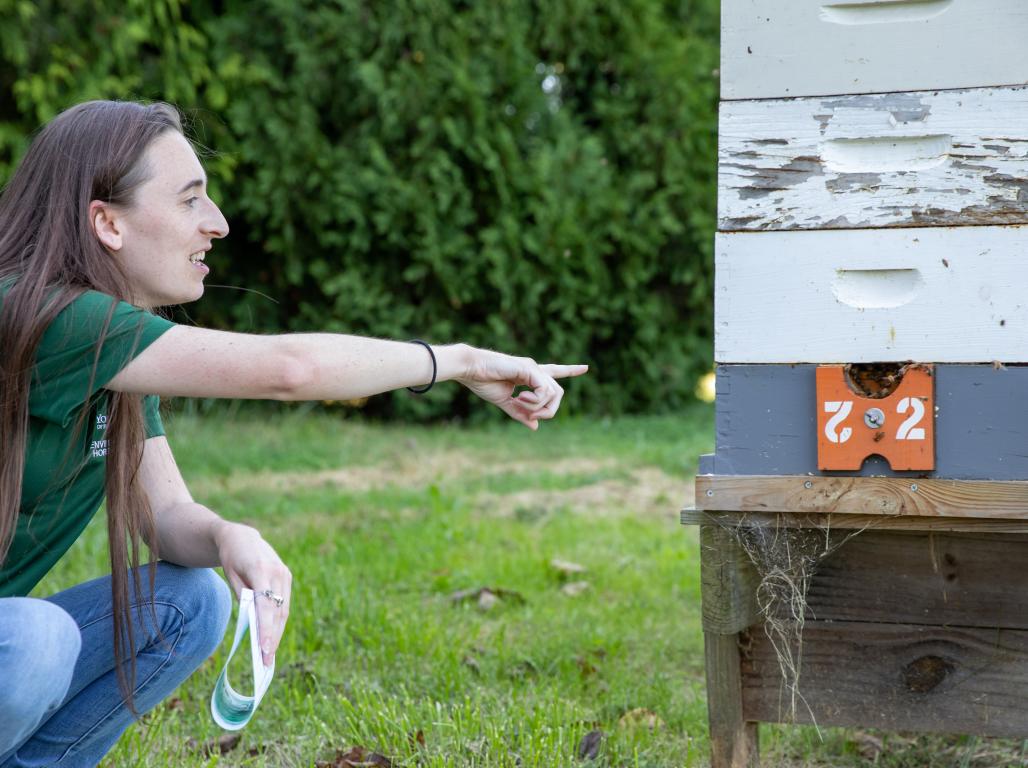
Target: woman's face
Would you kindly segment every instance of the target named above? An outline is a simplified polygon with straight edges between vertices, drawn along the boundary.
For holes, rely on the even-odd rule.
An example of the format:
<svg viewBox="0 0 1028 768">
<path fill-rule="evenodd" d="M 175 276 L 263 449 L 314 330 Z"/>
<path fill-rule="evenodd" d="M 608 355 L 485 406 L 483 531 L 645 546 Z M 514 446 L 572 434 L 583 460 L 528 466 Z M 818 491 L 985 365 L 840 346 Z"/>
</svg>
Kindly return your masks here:
<svg viewBox="0 0 1028 768">
<path fill-rule="evenodd" d="M 153 141 L 142 158 L 149 171 L 149 179 L 136 190 L 134 203 L 128 208 L 112 209 L 120 247 L 111 247 L 116 241 L 101 237 L 123 269 L 131 284 L 133 304 L 149 308 L 193 301 L 201 297 L 204 289 L 203 281 L 210 269 L 203 261 L 214 239 L 227 236 L 229 228 L 220 210 L 207 195 L 205 174 L 191 146 L 179 132 L 170 129 Z"/>
</svg>

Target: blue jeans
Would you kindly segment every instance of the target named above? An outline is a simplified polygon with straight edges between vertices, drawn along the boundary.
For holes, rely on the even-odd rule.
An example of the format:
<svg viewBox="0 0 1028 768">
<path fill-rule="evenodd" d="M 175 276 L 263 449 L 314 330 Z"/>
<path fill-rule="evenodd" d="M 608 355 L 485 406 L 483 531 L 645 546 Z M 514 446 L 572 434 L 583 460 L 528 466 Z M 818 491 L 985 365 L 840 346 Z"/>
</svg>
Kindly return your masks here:
<svg viewBox="0 0 1028 768">
<path fill-rule="evenodd" d="M 45 599 L 0 598 L 0 768 L 31 766 L 96 766 L 134 719 L 122 700 L 115 671 L 110 576 L 78 585 Z M 164 699 L 219 647 L 233 607 L 227 584 L 213 570 L 185 568 L 161 562 L 157 567 L 154 596 L 159 636 L 145 604 L 141 621 L 132 599 L 136 671 L 134 707 L 142 715 Z M 148 595 L 146 567 L 140 569 L 144 595 Z"/>
</svg>

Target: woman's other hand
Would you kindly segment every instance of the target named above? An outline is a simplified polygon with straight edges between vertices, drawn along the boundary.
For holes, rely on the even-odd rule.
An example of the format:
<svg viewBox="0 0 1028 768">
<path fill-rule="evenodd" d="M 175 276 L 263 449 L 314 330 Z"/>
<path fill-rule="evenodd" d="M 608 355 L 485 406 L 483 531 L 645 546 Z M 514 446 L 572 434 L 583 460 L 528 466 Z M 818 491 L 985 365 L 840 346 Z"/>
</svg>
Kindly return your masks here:
<svg viewBox="0 0 1028 768">
<path fill-rule="evenodd" d="M 270 665 L 279 645 L 289 613 L 292 575 L 271 546 L 264 540 L 256 529 L 241 524 L 227 523 L 217 533 L 217 544 L 221 565 L 237 598 L 244 587 L 254 591 L 259 631 L 259 640 L 265 665 Z M 272 594 L 282 598 L 280 606 L 274 598 L 261 594 L 270 589 Z"/>
<path fill-rule="evenodd" d="M 471 348 L 466 372 L 456 379 L 482 399 L 495 405 L 514 419 L 534 430 L 538 429 L 538 421 L 553 418 L 559 408 L 564 392 L 557 379 L 582 375 L 588 371 L 588 365 L 577 365 L 539 364 L 529 358 L 511 356 L 487 350 Z M 514 392 L 517 387 L 528 387 L 514 397 Z"/>
</svg>

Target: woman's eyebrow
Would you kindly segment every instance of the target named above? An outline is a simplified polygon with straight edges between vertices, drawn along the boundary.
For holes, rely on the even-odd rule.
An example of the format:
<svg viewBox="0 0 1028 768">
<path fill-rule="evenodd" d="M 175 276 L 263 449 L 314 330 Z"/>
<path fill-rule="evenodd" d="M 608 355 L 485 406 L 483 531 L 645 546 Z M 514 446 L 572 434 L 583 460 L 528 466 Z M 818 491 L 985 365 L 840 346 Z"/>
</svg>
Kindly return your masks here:
<svg viewBox="0 0 1028 768">
<path fill-rule="evenodd" d="M 201 179 L 195 179 L 189 182 L 182 187 L 176 194 L 181 194 L 187 190 L 194 187 L 202 187 L 206 183 L 205 179 L 199 178 Z"/>
</svg>

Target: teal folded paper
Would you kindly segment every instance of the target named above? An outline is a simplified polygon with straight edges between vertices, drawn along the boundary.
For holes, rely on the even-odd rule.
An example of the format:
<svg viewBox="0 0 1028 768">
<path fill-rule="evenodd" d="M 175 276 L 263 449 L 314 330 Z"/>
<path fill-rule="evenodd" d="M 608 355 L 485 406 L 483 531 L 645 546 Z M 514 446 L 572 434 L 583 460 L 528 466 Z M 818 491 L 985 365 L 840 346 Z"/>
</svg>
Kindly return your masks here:
<svg viewBox="0 0 1028 768">
<path fill-rule="evenodd" d="M 275 663 L 265 667 L 259 644 L 259 634 L 253 590 L 243 588 L 240 595 L 239 609 L 234 640 L 230 653 L 216 683 L 211 699 L 211 711 L 214 721 L 221 727 L 227 730 L 240 730 L 248 723 L 271 683 L 274 673 Z M 243 637 L 249 630 L 253 670 L 254 692 L 252 696 L 241 695 L 232 688 L 228 679 L 228 667 Z"/>
</svg>

